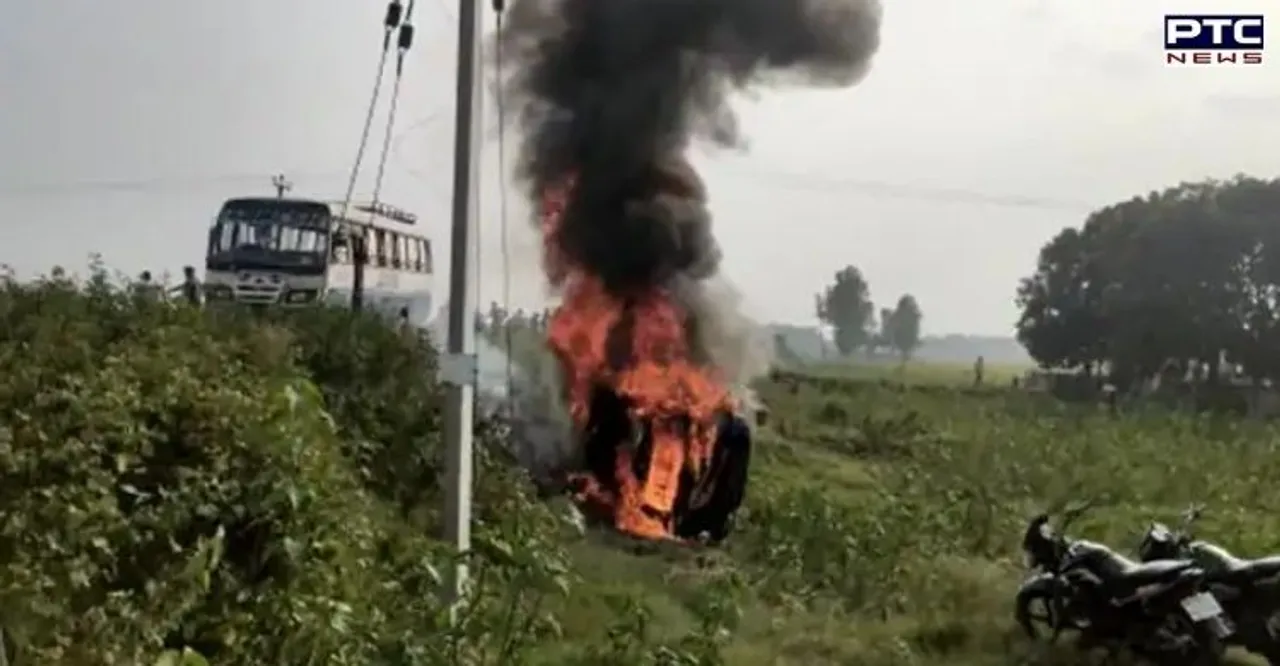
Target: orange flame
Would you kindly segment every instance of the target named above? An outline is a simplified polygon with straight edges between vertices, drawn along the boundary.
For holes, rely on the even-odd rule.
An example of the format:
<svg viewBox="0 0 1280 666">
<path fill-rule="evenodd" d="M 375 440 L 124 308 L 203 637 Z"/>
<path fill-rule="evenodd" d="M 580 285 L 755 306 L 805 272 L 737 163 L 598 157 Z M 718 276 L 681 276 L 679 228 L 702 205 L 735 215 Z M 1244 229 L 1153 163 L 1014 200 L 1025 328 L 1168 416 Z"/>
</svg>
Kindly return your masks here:
<svg viewBox="0 0 1280 666">
<path fill-rule="evenodd" d="M 578 502 L 611 515 L 614 526 L 625 534 L 652 539 L 671 539 L 681 472 L 687 470 L 696 478 L 710 461 L 716 434 L 716 412 L 731 405 L 728 391 L 711 370 L 692 362 L 685 334 L 686 315 L 666 291 L 656 289 L 624 304 L 607 292 L 598 278 L 569 263 L 559 250 L 556 237 L 571 179 L 563 188 L 545 192 L 542 215 L 545 270 L 553 285 L 561 287 L 562 301 L 547 323 L 548 343 L 561 362 L 568 407 L 578 433 L 587 427 L 592 396 L 596 387 L 605 386 L 628 401 L 631 421 L 650 425 L 651 445 L 647 473 L 640 479 L 634 471 L 635 451 L 626 443 L 619 443 L 615 460 L 613 484 L 605 484 L 588 474 L 579 476 Z M 618 347 L 626 351 L 624 362 L 618 365 L 616 357 Z M 616 494 L 605 490 L 606 485 L 616 485 Z"/>
</svg>

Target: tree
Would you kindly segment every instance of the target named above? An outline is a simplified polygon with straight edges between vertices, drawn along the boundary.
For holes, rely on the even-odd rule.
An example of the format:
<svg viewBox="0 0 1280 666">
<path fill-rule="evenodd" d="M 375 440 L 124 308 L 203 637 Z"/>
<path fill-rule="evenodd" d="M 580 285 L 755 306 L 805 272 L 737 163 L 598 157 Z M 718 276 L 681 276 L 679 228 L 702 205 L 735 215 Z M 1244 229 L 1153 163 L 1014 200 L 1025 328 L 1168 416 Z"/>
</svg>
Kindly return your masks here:
<svg viewBox="0 0 1280 666">
<path fill-rule="evenodd" d="M 919 348 L 921 336 L 922 312 L 915 298 L 909 294 L 904 294 L 898 301 L 895 308 L 882 316 L 882 326 L 883 336 L 887 345 L 897 352 L 903 363 L 909 361 L 915 350 Z"/>
<path fill-rule="evenodd" d="M 1267 181 L 1240 176 L 1232 180 L 1187 183 L 1094 211 L 1080 229 L 1064 229 L 1041 249 L 1035 272 L 1020 282 L 1017 299 L 1021 312 L 1017 325 L 1019 339 L 1041 366 L 1091 371 L 1104 369 L 1119 387 L 1154 376 L 1163 369 L 1199 364 L 1209 369 L 1207 381 L 1217 382 L 1218 360 L 1224 354 L 1256 378 L 1280 379 L 1280 230 L 1280 180 Z"/>
<path fill-rule="evenodd" d="M 887 347 L 892 349 L 891 334 L 888 329 L 893 316 L 893 308 L 880 308 L 879 313 L 879 329 L 871 342 L 874 352 Z"/>
<path fill-rule="evenodd" d="M 817 315 L 820 321 L 830 326 L 833 330 L 835 345 L 842 355 L 847 356 L 867 346 L 873 336 L 873 330 L 875 307 L 870 298 L 868 285 L 859 270 L 853 266 L 847 266 L 835 274 L 833 281 L 822 294 L 817 295 Z"/>
</svg>

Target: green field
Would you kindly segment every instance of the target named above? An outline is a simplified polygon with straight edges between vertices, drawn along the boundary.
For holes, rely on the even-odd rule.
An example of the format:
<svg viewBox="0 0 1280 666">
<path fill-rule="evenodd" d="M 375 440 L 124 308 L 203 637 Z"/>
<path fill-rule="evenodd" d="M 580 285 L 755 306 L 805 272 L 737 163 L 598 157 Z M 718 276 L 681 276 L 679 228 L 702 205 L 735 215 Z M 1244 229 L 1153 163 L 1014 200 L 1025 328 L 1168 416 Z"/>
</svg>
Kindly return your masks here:
<svg viewBox="0 0 1280 666">
<path fill-rule="evenodd" d="M 911 362 L 903 364 L 888 362 L 871 363 L 852 361 L 813 364 L 792 368 L 795 372 L 809 376 L 904 383 L 912 385 L 955 386 L 973 386 L 976 378 L 973 363 Z M 1009 364 L 988 364 L 984 367 L 982 385 L 989 387 L 1009 387 L 1014 378 L 1022 376 L 1031 366 Z"/>
<path fill-rule="evenodd" d="M 761 385 L 777 419 L 761 438 L 746 524 L 717 564 L 737 570 L 746 582 L 738 600 L 743 617 L 724 654 L 730 664 L 1010 665 L 1035 657 L 1035 663 L 1090 663 L 1067 651 L 1047 655 L 1024 644 L 1010 623 L 1012 593 L 1024 574 L 1017 546 L 1027 518 L 1038 509 L 1066 499 L 1089 499 L 1102 504 L 1074 530 L 1129 551 L 1151 518 L 1172 521 L 1191 500 L 1211 503 L 1201 532 L 1249 554 L 1280 550 L 1280 521 L 1269 508 L 1278 500 L 1272 480 L 1280 477 L 1276 432 L 1270 427 L 1159 416 L 1115 418 L 1102 413 L 1061 408 L 1018 394 L 966 394 L 937 386 L 897 391 L 856 381 L 794 377 Z M 577 630 L 599 629 L 597 591 L 626 585 L 660 611 L 661 627 L 676 633 L 694 621 L 681 603 L 688 587 L 668 582 L 670 576 L 687 575 L 688 563 L 661 563 L 625 556 L 603 546 L 582 544 L 575 551 L 586 580 L 568 604 Z"/>
<path fill-rule="evenodd" d="M 0 619 L 12 665 L 153 664 L 166 648 L 199 650 L 214 664 L 446 665 L 470 664 L 994 666 L 1092 663 L 1065 649 L 1050 653 L 1019 638 L 1011 622 L 1011 595 L 1023 576 L 1017 545 L 1029 514 L 1067 499 L 1091 499 L 1101 505 L 1072 531 L 1129 550 L 1152 518 L 1171 520 L 1190 501 L 1210 504 L 1201 532 L 1247 555 L 1280 550 L 1277 431 L 1266 424 L 1154 413 L 1116 416 L 1013 391 L 965 389 L 952 370 L 907 366 L 908 382 L 885 381 L 850 368 L 770 377 L 757 385 L 772 418 L 758 436 L 747 508 L 725 549 L 666 548 L 641 553 L 607 533 L 571 528 L 560 500 L 536 500 L 528 483 L 496 454 L 503 431 L 482 423 L 472 604 L 451 627 L 432 592 L 450 555 L 428 536 L 439 530 L 440 408 L 430 345 L 371 319 L 333 311 L 261 316 L 201 311 L 134 300 L 102 283 L 88 290 L 56 282 L 0 288 Z"/>
</svg>

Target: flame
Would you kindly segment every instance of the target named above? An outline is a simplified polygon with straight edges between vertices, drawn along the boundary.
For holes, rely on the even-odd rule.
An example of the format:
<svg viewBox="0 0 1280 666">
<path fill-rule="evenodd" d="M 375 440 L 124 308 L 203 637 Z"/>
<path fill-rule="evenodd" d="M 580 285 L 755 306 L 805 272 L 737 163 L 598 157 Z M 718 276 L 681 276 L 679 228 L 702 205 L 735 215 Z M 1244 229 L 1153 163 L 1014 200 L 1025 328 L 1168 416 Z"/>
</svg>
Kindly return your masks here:
<svg viewBox="0 0 1280 666">
<path fill-rule="evenodd" d="M 692 362 L 685 332 L 686 315 L 666 290 L 655 288 L 624 303 L 606 291 L 600 279 L 566 261 L 555 240 L 572 179 L 544 193 L 542 217 L 545 271 L 554 286 L 561 288 L 562 300 L 547 324 L 548 344 L 561 362 L 565 394 L 570 414 L 579 434 L 587 427 L 592 396 L 598 387 L 605 386 L 628 401 L 631 422 L 648 424 L 651 437 L 647 472 L 642 479 L 635 473 L 636 451 L 626 442 L 617 447 L 612 484 L 586 473 L 576 476 L 576 499 L 588 510 L 609 516 L 617 530 L 640 538 L 671 539 L 681 472 L 689 471 L 696 479 L 709 463 L 715 442 L 717 412 L 730 407 L 729 391 L 710 369 Z"/>
</svg>

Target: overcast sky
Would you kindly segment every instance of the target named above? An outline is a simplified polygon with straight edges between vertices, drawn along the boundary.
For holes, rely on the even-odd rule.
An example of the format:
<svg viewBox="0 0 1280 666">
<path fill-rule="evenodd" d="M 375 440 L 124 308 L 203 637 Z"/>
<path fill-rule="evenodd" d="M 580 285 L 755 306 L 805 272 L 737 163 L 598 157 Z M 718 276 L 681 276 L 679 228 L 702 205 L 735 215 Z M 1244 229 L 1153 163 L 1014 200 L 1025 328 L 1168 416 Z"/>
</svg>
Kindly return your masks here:
<svg viewBox="0 0 1280 666">
<path fill-rule="evenodd" d="M 758 319 L 802 323 L 812 320 L 812 297 L 843 264 L 862 268 L 878 302 L 912 292 L 924 307 L 926 332 L 1009 333 L 1016 314 L 1012 299 L 1017 280 L 1031 270 L 1038 247 L 1063 226 L 1078 224 L 1092 207 L 1183 180 L 1236 174 L 1280 176 L 1280 62 L 1249 68 L 1170 69 L 1162 65 L 1161 18 L 1167 12 L 1271 10 L 1272 21 L 1280 21 L 1274 0 L 1189 3 L 1184 0 L 987 0 L 981 3 L 893 0 L 886 9 L 882 46 L 869 77 L 857 88 L 834 92 L 767 90 L 739 106 L 753 148 L 745 154 L 703 156 L 729 275 L 745 293 L 747 311 Z M 222 199 L 270 191 L 269 174 L 282 170 L 293 176 L 299 195 L 341 199 L 375 70 L 384 4 L 373 0 L 220 0 L 216 2 L 61 0 L 0 3 L 0 261 L 29 274 L 56 264 L 79 266 L 92 251 L 123 271 L 172 269 L 201 260 L 206 228 Z M 417 7 L 417 42 L 409 57 L 384 199 L 419 213 L 436 236 L 437 257 L 446 258 L 456 0 L 422 0 Z M 480 283 L 484 302 L 502 297 L 500 176 L 492 118 L 484 163 Z M 514 302 L 519 306 L 540 302 L 536 242 L 518 197 L 512 195 L 509 221 Z M 360 190 L 371 190 L 380 129 L 376 129 Z"/>
</svg>

